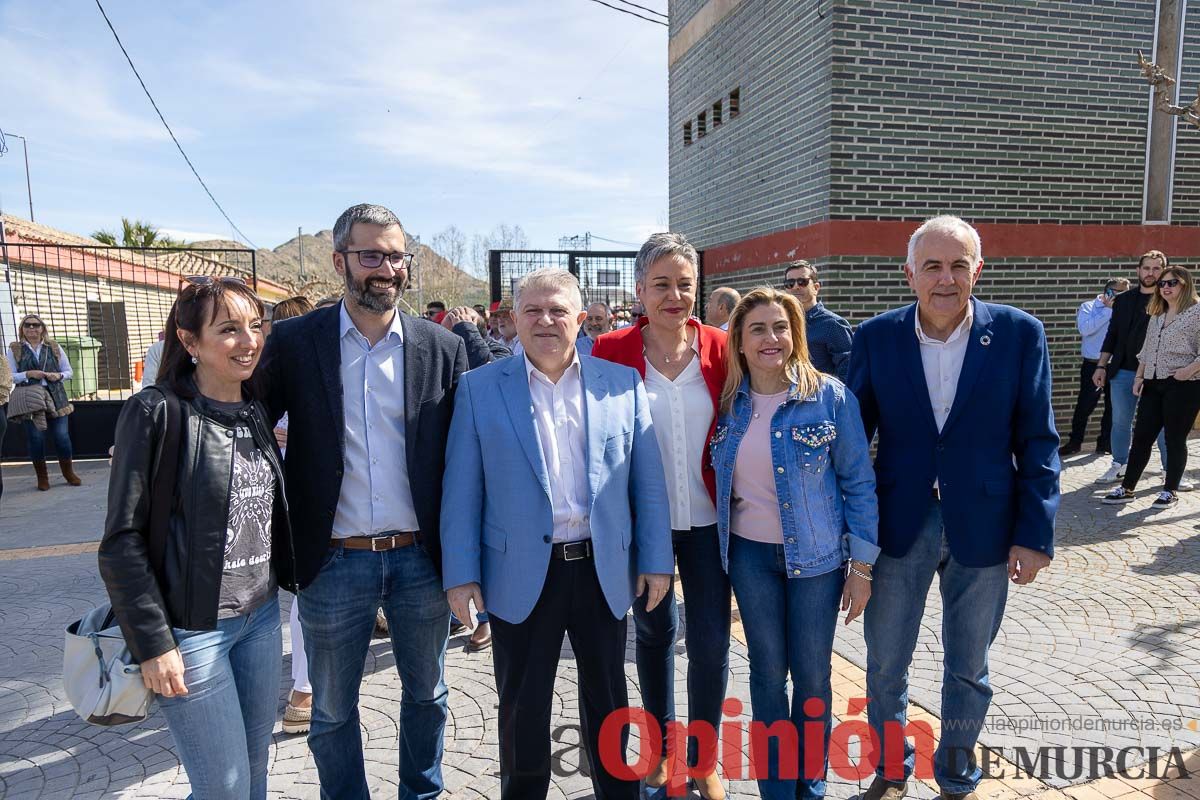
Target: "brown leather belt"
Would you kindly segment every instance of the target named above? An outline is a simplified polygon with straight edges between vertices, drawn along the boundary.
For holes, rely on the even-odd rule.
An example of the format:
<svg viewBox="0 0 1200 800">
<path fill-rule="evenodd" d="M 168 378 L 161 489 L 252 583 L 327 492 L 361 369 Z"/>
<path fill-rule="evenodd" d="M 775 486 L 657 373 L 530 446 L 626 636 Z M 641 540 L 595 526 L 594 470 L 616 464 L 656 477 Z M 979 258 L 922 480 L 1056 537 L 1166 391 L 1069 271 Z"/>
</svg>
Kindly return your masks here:
<svg viewBox="0 0 1200 800">
<path fill-rule="evenodd" d="M 342 546 L 350 549 L 369 550 L 373 552 L 381 552 L 408 547 L 416 543 L 418 532 L 398 532 L 388 535 L 351 537 L 340 539 L 331 539 L 330 547 Z"/>
</svg>

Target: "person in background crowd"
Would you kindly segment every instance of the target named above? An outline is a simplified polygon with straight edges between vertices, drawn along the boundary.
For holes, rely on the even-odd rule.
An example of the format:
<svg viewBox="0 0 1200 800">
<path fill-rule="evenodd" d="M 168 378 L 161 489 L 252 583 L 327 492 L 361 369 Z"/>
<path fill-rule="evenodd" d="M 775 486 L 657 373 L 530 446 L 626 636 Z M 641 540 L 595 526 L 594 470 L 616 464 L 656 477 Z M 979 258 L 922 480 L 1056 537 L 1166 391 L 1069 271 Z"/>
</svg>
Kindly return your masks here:
<svg viewBox="0 0 1200 800">
<path fill-rule="evenodd" d="M 1127 469 L 1121 485 L 1113 489 L 1102 501 L 1108 504 L 1131 503 L 1138 482 L 1150 458 L 1153 441 L 1165 432 L 1167 461 L 1163 488 L 1151 505 L 1158 510 L 1178 504 L 1177 493 L 1188 459 L 1187 440 L 1200 411 L 1200 302 L 1191 271 L 1174 265 L 1163 269 L 1147 308 L 1150 318 L 1143 345 L 1138 355 L 1139 364 L 1131 392 L 1140 398 Z"/>
<path fill-rule="evenodd" d="M 0 450 L 2 447 L 7 429 L 7 404 L 12 388 L 12 378 L 11 369 L 7 359 L 0 359 Z M 0 501 L 3 496 L 3 471 L 0 467 Z"/>
<path fill-rule="evenodd" d="M 862 322 L 855 337 L 848 384 L 858 398 L 868 442 L 879 434 L 875 469 L 880 518 L 878 543 L 882 549 L 873 572 L 873 595 L 864 617 L 867 663 L 868 719 L 881 748 L 875 777 L 863 800 L 898 800 L 905 795 L 915 762 L 915 747 L 902 733 L 907 720 L 909 670 L 934 573 L 938 574 L 943 611 L 941 644 L 944 651 L 940 739 L 932 764 L 942 800 L 976 800 L 975 790 L 982 775 L 973 751 L 991 702 L 987 654 L 1002 622 L 1010 579 L 1016 585 L 1029 585 L 1053 557 L 1054 521 L 1060 498 L 1058 440 L 1054 425 L 1049 354 L 1043 326 L 1037 319 L 1015 308 L 981 302 L 971 296 L 984 264 L 979 232 L 959 217 L 939 216 L 924 222 L 910 237 L 904 274 L 918 301 Z"/>
<path fill-rule="evenodd" d="M 468 365 L 463 341 L 430 321 L 401 314 L 397 308 L 410 281 L 411 255 L 398 217 L 383 206 L 362 203 L 346 210 L 334 225 L 333 267 L 346 286 L 342 303 L 281 324 L 268 340 L 260 371 L 272 420 L 289 415 L 288 453 L 284 468 L 290 479 L 288 498 L 295 526 L 299 608 L 314 695 L 308 744 L 317 766 L 323 796 L 333 798 L 369 797 L 363 754 L 358 698 L 365 660 L 380 605 L 387 615 L 396 667 L 401 683 L 398 783 L 400 797 L 434 797 L 444 791 L 441 764 L 449 699 L 442 672 L 450 617 L 439 574 L 441 560 L 439 522 L 446 441 L 458 378 Z"/>
<path fill-rule="evenodd" d="M 600 336 L 611 331 L 613 317 L 611 309 L 606 302 L 595 302 L 587 306 L 586 315 L 581 334 L 576 341 L 576 347 L 581 355 L 591 355 L 596 341 Z"/>
<path fill-rule="evenodd" d="M 1112 314 L 1112 306 L 1117 296 L 1128 290 L 1130 283 L 1125 277 L 1108 280 L 1102 293 L 1096 297 L 1081 304 L 1077 313 L 1077 326 L 1082 338 L 1082 359 L 1079 392 L 1072 417 L 1071 430 L 1068 440 L 1059 450 L 1060 458 L 1081 452 L 1089 418 L 1103 394 L 1104 404 L 1101 426 L 1096 448 L 1096 453 L 1111 453 L 1111 441 L 1112 413 L 1109 384 L 1105 382 L 1102 390 L 1093 384 L 1097 362 Z"/>
<path fill-rule="evenodd" d="M 81 480 L 73 469 L 73 449 L 70 437 L 67 417 L 73 410 L 68 398 L 64 382 L 71 379 L 73 372 L 65 351 L 49 338 L 49 333 L 43 319 L 35 314 L 29 314 L 22 318 L 20 325 L 20 340 L 10 343 L 6 358 L 15 386 L 41 387 L 49 398 L 43 405 L 46 427 L 53 438 L 61 472 L 68 485 L 81 486 Z M 29 455 L 35 470 L 38 491 L 47 491 L 50 487 L 45 452 L 45 435 L 32 418 L 24 418 L 23 423 Z"/>
<path fill-rule="evenodd" d="M 739 302 L 731 316 L 726 378 L 720 397 L 721 418 L 710 449 L 717 478 L 719 554 L 738 601 L 749 649 L 750 685 L 754 720 L 768 725 L 787 720 L 803 734 L 795 761 L 805 771 L 799 781 L 780 775 L 781 752 L 769 753 L 767 774 L 759 779 L 760 797 L 776 800 L 824 797 L 832 703 L 831 672 L 838 608 L 847 611 L 846 625 L 861 614 L 871 595 L 872 569 L 877 557 L 878 508 L 869 451 L 856 398 L 840 381 L 816 370 L 807 357 L 804 312 L 798 300 L 781 290 L 755 289 Z M 812 739 L 806 734 L 815 721 L 824 728 L 820 758 L 807 750 Z M 812 697 L 821 701 L 820 711 L 809 713 Z M 809 771 L 810 763 L 826 764 L 817 775 Z M 786 692 L 789 674 L 793 688 L 790 703 Z"/>
<path fill-rule="evenodd" d="M 706 304 L 705 324 L 728 331 L 729 318 L 740 299 L 740 295 L 736 290 L 729 287 L 718 287 L 712 291 Z"/>
<path fill-rule="evenodd" d="M 444 315 L 447 309 L 446 303 L 438 300 L 428 302 L 427 304 L 424 317 L 433 321 L 438 321 L 439 315 Z"/>
<path fill-rule="evenodd" d="M 307 656 L 304 647 L 303 634 L 299 619 L 299 602 L 294 598 L 289 611 L 289 626 L 292 650 L 291 671 L 293 686 L 288 698 L 282 722 L 282 733 L 293 735 L 308 732 L 311 721 L 311 701 L 312 689 L 308 677 Z M 284 320 L 300 316 L 314 310 L 313 304 L 303 296 L 295 296 L 281 301 L 271 309 L 269 322 L 264 320 L 263 331 L 264 337 L 269 336 L 275 324 Z M 274 434 L 281 453 L 281 457 L 286 458 L 288 417 L 286 413 L 276 424 Z"/>
<path fill-rule="evenodd" d="M 511 356 L 511 351 L 501 343 L 485 338 L 480 332 L 480 320 L 473 308 L 461 306 L 450 310 L 441 317 L 439 324 L 459 336 L 463 341 L 467 353 L 468 369 L 475 369 L 494 360 Z"/>
<path fill-rule="evenodd" d="M 513 356 L 523 355 L 523 347 L 517 332 L 517 328 L 513 313 L 513 307 L 510 301 L 501 301 L 494 316 L 497 321 L 497 330 L 500 336 L 499 342 L 510 351 Z"/>
<path fill-rule="evenodd" d="M 155 342 L 149 347 L 145 354 L 142 379 L 142 389 L 154 385 L 161 361 L 164 344 L 165 333 L 160 331 Z"/>
<path fill-rule="evenodd" d="M 1106 382 L 1110 383 L 1110 398 L 1112 405 L 1112 430 L 1110 436 L 1112 448 L 1112 464 L 1095 483 L 1112 483 L 1124 477 L 1128 460 L 1137 399 L 1132 390 L 1139 364 L 1137 356 L 1143 345 L 1149 320 L 1146 310 L 1163 269 L 1168 266 L 1167 255 L 1152 249 L 1141 256 L 1137 267 L 1138 291 L 1127 291 L 1114 299 L 1109 323 L 1093 375 L 1094 387 L 1103 388 Z M 1159 436 L 1158 444 L 1163 469 L 1167 463 L 1165 436 Z M 1179 489 L 1185 491 L 1192 489 L 1191 483 L 1181 481 Z"/>
<path fill-rule="evenodd" d="M 337 305 L 341 299 L 340 297 L 332 296 L 328 296 L 318 300 L 315 306 L 315 310 Z"/>
<path fill-rule="evenodd" d="M 499 704 L 500 800 L 535 800 L 546 797 L 552 769 L 550 728 L 555 679 L 564 632 L 568 635 L 577 660 L 582 727 L 595 796 L 601 800 L 637 799 L 638 783 L 612 776 L 602 765 L 599 730 L 611 713 L 628 706 L 625 672 L 626 615 L 635 596 L 646 595 L 651 610 L 669 594 L 672 564 L 666 487 L 644 388 L 634 370 L 579 354 L 573 344 L 585 315 L 577 279 L 564 269 L 541 269 L 523 276 L 515 292 L 516 319 L 525 354 L 463 375 L 447 448 L 446 488 L 442 504 L 444 583 L 451 608 L 460 619 L 468 619 L 471 604 L 490 613 Z M 510 455 L 503 470 L 485 469 L 483 446 Z M 621 731 L 619 756 L 624 759 L 627 730 Z"/>
<path fill-rule="evenodd" d="M 780 288 L 789 293 L 799 301 L 805 312 L 807 342 L 811 363 L 821 372 L 846 380 L 852 343 L 852 328 L 846 320 L 826 308 L 818 299 L 821 287 L 816 267 L 804 260 L 796 260 L 785 267 L 783 284 Z"/>
<path fill-rule="evenodd" d="M 697 250 L 680 234 L 664 232 L 650 235 L 635 258 L 635 290 L 645 312 L 636 325 L 598 338 L 593 349 L 593 356 L 635 368 L 643 378 L 656 439 L 666 477 L 672 546 L 681 581 L 687 613 L 688 691 L 688 719 L 704 721 L 718 731 L 728 678 L 731 601 L 730 583 L 721 565 L 716 509 L 716 478 L 706 453 L 716 425 L 720 393 L 725 380 L 726 335 L 717 328 L 703 325 L 692 316 L 699 283 Z M 644 707 L 657 721 L 663 733 L 663 756 L 645 780 L 651 790 L 667 785 L 673 760 L 667 750 L 667 724 L 675 720 L 674 653 L 679 620 L 674 592 L 669 590 L 664 601 L 651 611 L 644 597 L 635 601 L 636 661 Z M 696 782 L 705 800 L 726 797 L 712 753 L 700 754 L 695 740 L 689 743 L 688 765 L 714 763 L 713 771 Z"/>
<path fill-rule="evenodd" d="M 239 278 L 189 278 L 168 316 L 162 365 L 155 384 L 126 401 L 117 424 L 104 533 L 98 552 L 99 567 L 115 616 L 146 685 L 156 694 L 196 800 L 266 799 L 269 751 L 278 698 L 282 653 L 278 584 L 293 589 L 293 548 L 281 464 L 265 411 L 255 398 L 250 381 L 263 346 L 263 304 Z M 159 460 L 179 459 L 165 550 L 160 562 L 149 552 L 151 506 L 164 498 L 151 497 Z M 181 416 L 179 451 L 160 453 L 170 408 L 163 390 L 177 394 Z"/>
<path fill-rule="evenodd" d="M 484 304 L 475 304 L 473 308 L 476 314 L 476 323 L 482 337 L 486 339 L 490 338 L 490 313 Z"/>
</svg>

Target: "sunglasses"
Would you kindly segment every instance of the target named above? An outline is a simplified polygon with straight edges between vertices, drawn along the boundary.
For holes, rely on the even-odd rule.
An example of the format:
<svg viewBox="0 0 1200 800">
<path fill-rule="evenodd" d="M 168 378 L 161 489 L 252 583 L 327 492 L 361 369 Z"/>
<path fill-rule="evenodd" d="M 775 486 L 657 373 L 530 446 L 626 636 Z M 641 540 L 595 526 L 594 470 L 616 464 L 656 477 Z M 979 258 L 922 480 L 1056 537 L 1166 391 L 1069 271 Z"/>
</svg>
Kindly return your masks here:
<svg viewBox="0 0 1200 800">
<path fill-rule="evenodd" d="M 1169 279 L 1162 279 L 1157 282 L 1158 287 L 1163 288 L 1168 287 L 1173 288 L 1178 286 L 1182 281 L 1176 278 Z"/>
<path fill-rule="evenodd" d="M 211 275 L 184 275 L 183 279 L 194 286 L 211 286 L 215 283 L 222 283 L 228 286 L 247 286 L 245 279 L 230 275 L 220 278 L 215 278 Z"/>
<path fill-rule="evenodd" d="M 782 284 L 782 289 L 790 289 L 795 287 L 799 287 L 803 288 L 808 286 L 812 280 L 811 278 L 794 278 L 796 279 L 785 280 Z"/>
<path fill-rule="evenodd" d="M 42 324 L 39 322 L 26 322 L 22 324 L 24 328 L 41 328 Z"/>
</svg>

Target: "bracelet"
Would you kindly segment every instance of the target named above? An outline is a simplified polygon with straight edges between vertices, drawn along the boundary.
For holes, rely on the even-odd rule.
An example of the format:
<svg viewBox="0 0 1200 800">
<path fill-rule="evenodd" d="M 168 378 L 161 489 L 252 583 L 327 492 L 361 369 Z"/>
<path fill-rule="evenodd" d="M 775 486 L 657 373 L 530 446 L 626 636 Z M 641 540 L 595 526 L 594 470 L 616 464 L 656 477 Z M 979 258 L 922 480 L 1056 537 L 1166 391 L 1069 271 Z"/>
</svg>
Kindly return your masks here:
<svg viewBox="0 0 1200 800">
<path fill-rule="evenodd" d="M 1097 364 L 1094 369 L 1099 369 L 1107 371 L 1107 364 Z"/>
<path fill-rule="evenodd" d="M 851 563 L 848 569 L 848 573 L 864 579 L 870 583 L 873 579 L 871 572 L 865 572 L 858 569 Z"/>
</svg>

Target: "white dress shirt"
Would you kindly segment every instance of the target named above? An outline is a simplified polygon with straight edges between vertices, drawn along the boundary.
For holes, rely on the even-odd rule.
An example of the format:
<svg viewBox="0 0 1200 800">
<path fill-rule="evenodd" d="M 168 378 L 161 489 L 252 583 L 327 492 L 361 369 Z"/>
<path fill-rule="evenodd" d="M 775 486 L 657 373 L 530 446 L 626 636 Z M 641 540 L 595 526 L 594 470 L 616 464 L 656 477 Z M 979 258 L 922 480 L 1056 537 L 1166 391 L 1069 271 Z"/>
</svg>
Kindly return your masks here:
<svg viewBox="0 0 1200 800">
<path fill-rule="evenodd" d="M 373 347 L 355 326 L 342 303 L 340 310 L 340 344 L 344 423 L 344 474 L 333 526 L 333 538 L 377 535 L 385 531 L 417 531 L 419 526 L 413 502 L 406 461 L 405 420 L 404 346 L 400 315 L 397 311 L 385 336 Z"/>
<path fill-rule="evenodd" d="M 579 355 L 575 351 L 573 361 L 555 384 L 524 355 L 538 441 L 546 467 L 551 493 L 553 529 L 552 539 L 555 543 L 590 539 L 589 508 L 590 491 L 587 474 L 584 402 Z"/>
<path fill-rule="evenodd" d="M 702 468 L 705 447 L 714 412 L 712 399 L 701 371 L 697 335 L 691 347 L 697 353 L 673 382 L 657 370 L 647 358 L 645 380 L 651 415 L 666 477 L 672 530 L 684 531 L 716 523 L 716 512 L 703 479 Z"/>
<path fill-rule="evenodd" d="M 915 316 L 915 330 L 919 345 L 931 406 L 937 427 L 941 431 L 949 415 L 956 396 L 957 387 L 969 341 L 969 335 L 973 319 L 973 303 L 968 303 L 966 317 L 944 342 L 925 335 L 921 326 L 919 304 Z"/>
<path fill-rule="evenodd" d="M 66 350 L 60 346 L 57 369 L 50 371 L 59 372 L 62 376 L 62 381 L 69 381 L 73 375 L 73 371 L 67 357 Z M 13 379 L 13 384 L 20 384 L 28 380 L 26 374 L 17 370 L 17 361 L 12 357 L 11 349 L 6 348 L 6 356 Z M 42 348 L 46 346 L 43 342 L 35 346 L 31 345 L 26 341 L 22 340 L 21 344 L 31 350 L 39 363 L 42 356 Z M 39 381 L 41 385 L 45 386 L 49 383 L 44 378 Z"/>
</svg>

